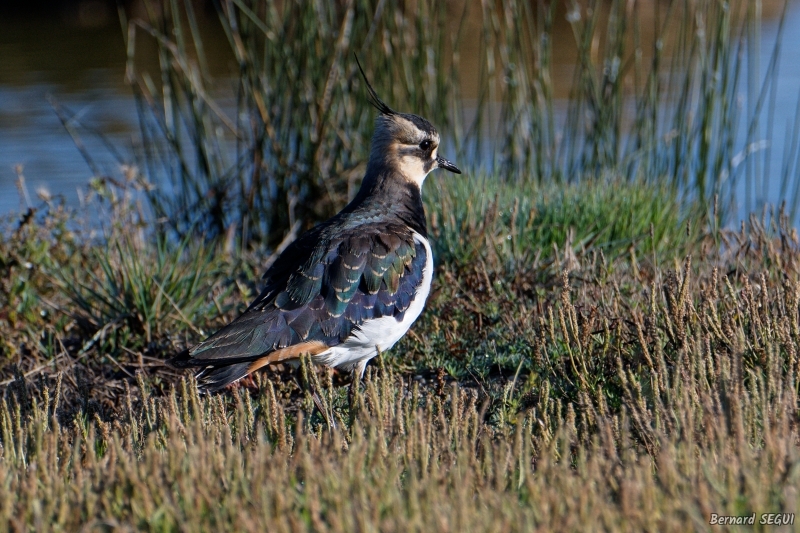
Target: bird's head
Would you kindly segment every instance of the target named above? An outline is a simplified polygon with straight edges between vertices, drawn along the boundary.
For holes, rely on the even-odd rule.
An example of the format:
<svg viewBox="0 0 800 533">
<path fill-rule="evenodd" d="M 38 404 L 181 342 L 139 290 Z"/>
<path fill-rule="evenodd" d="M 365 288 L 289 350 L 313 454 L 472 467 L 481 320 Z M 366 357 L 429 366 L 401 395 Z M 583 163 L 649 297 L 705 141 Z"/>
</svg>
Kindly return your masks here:
<svg viewBox="0 0 800 533">
<path fill-rule="evenodd" d="M 431 123 L 419 115 L 396 112 L 380 99 L 361 70 L 368 89 L 370 103 L 379 111 L 373 136 L 368 169 L 368 173 L 384 168 L 390 169 L 421 188 L 424 180 L 428 173 L 437 168 L 442 168 L 458 174 L 462 173 L 456 165 L 439 155 L 440 136 Z"/>
</svg>

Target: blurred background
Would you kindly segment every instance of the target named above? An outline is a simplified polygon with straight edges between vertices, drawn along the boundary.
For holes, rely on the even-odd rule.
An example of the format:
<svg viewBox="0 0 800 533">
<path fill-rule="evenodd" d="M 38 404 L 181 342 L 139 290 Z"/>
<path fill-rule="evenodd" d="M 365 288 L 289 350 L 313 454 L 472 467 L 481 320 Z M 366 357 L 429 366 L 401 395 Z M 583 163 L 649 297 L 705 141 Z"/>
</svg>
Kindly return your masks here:
<svg viewBox="0 0 800 533">
<path fill-rule="evenodd" d="M 708 1 L 532 1 L 436 2 L 395 0 L 269 3 L 239 0 L 217 2 L 66 0 L 0 4 L 0 215 L 22 210 L 53 197 L 79 209 L 92 186 L 107 180 L 134 188 L 165 231 L 226 235 L 246 243 L 279 243 L 291 228 L 330 216 L 352 196 L 362 175 L 374 111 L 368 107 L 352 55 L 358 53 L 373 84 L 391 107 L 427 116 L 443 132 L 445 154 L 469 171 L 508 182 L 569 183 L 590 180 L 661 182 L 720 224 L 734 224 L 767 203 L 782 204 L 796 221 L 798 200 L 798 96 L 800 89 L 800 2 L 774 0 Z"/>
</svg>

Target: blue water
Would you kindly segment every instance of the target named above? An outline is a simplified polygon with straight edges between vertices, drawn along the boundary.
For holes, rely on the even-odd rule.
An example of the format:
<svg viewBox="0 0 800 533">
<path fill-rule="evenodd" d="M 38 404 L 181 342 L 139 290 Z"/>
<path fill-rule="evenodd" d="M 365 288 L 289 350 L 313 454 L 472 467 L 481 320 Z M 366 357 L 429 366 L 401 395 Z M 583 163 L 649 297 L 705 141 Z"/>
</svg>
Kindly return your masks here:
<svg viewBox="0 0 800 533">
<path fill-rule="evenodd" d="M 131 133 L 135 130 L 137 121 L 130 97 L 115 90 L 111 84 L 103 82 L 110 72 L 101 72 L 84 93 L 66 93 L 57 86 L 46 84 L 37 84 L 24 87 L 0 87 L 0 214 L 26 207 L 17 189 L 18 173 L 22 174 L 32 202 L 36 203 L 37 192 L 53 195 L 62 195 L 68 204 L 79 205 L 80 190 L 85 191 L 87 182 L 93 175 L 89 165 L 81 155 L 75 143 L 56 113 L 47 97 L 76 115 L 74 122 L 82 142 L 94 160 L 95 168 L 111 177 L 119 174 L 119 163 L 110 151 L 101 144 L 96 135 L 89 134 L 77 124 L 78 120 L 98 130 L 124 153 L 130 153 Z"/>
</svg>

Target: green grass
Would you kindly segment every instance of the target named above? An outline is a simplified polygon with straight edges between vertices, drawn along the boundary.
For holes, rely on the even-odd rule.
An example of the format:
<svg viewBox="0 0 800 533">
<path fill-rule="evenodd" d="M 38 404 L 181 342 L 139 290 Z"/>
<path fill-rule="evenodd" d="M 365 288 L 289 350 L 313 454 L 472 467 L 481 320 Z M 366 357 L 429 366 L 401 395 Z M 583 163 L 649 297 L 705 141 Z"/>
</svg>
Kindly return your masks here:
<svg viewBox="0 0 800 533">
<path fill-rule="evenodd" d="M 429 180 L 424 195 L 427 202 L 436 255 L 439 260 L 455 266 L 466 264 L 495 254 L 504 268 L 511 270 L 536 262 L 536 255 L 561 259 L 579 252 L 601 251 L 611 259 L 632 249 L 658 257 L 689 249 L 697 240 L 700 232 L 699 223 L 704 218 L 703 207 L 697 202 L 682 200 L 672 188 L 666 185 L 642 183 L 630 184 L 617 177 L 589 181 L 576 185 L 529 182 L 511 185 L 494 175 L 451 177 L 434 174 Z"/>
<path fill-rule="evenodd" d="M 200 316 L 223 310 L 209 301 L 207 291 L 214 285 L 221 274 L 214 263 L 215 249 L 198 246 L 188 249 L 187 239 L 172 247 L 163 237 L 156 237 L 153 247 L 134 242 L 143 235 L 120 235 L 92 249 L 87 259 L 96 265 L 96 269 L 86 269 L 85 264 L 71 265 L 56 271 L 55 283 L 69 298 L 81 326 L 93 333 L 115 323 L 123 323 L 130 336 L 126 343 L 142 342 L 142 347 L 170 333 L 177 334 L 187 329 L 194 329 L 199 334 L 189 317 Z M 224 298 L 226 292 L 222 292 L 214 298 Z"/>
</svg>

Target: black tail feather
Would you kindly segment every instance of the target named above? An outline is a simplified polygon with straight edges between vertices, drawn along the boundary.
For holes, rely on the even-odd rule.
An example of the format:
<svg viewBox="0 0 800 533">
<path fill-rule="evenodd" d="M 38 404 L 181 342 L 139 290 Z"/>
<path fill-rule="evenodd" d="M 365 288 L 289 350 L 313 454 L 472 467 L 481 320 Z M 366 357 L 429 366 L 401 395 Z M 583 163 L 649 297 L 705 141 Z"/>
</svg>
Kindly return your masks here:
<svg viewBox="0 0 800 533">
<path fill-rule="evenodd" d="M 213 367 L 209 366 L 200 371 L 196 376 L 199 390 L 205 393 L 213 393 L 221 390 L 230 384 L 244 377 L 248 374 L 248 370 L 250 363 L 247 362 L 243 363 L 239 363 L 223 366 Z"/>
<path fill-rule="evenodd" d="M 170 365 L 180 369 L 192 368 L 200 370 L 196 376 L 199 391 L 205 393 L 213 393 L 221 390 L 230 384 L 242 378 L 248 374 L 248 369 L 252 363 L 252 356 L 245 359 L 218 361 L 205 361 L 192 357 L 188 349 L 177 354 L 166 362 Z"/>
</svg>

